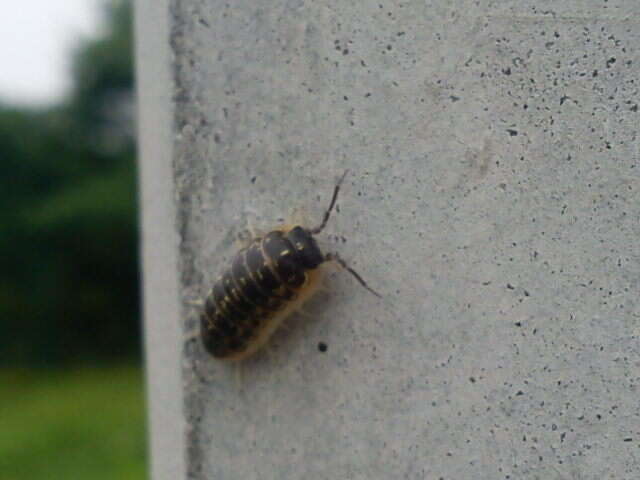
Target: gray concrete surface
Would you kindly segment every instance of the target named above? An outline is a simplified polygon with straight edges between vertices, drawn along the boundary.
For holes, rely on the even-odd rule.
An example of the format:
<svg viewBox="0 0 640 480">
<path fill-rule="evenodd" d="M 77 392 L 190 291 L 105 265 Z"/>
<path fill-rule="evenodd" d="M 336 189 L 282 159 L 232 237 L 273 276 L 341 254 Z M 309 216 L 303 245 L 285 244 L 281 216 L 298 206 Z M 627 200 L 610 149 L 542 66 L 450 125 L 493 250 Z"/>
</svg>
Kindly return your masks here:
<svg viewBox="0 0 640 480">
<path fill-rule="evenodd" d="M 171 152 L 175 203 L 164 218 L 145 221 L 147 253 L 177 234 L 177 256 L 183 351 L 150 373 L 150 396 L 167 391 L 163 376 L 182 366 L 183 391 L 174 391 L 174 402 L 184 402 L 185 445 L 153 442 L 155 464 L 168 455 L 184 455 L 189 479 L 640 479 L 639 329 L 640 181 L 638 138 L 640 67 L 640 4 L 636 0 L 356 2 L 174 0 L 165 12 L 170 35 L 157 37 L 154 55 L 166 60 L 169 47 L 172 103 L 164 96 L 159 106 L 143 100 L 142 131 L 168 148 L 143 150 L 143 166 L 153 170 Z M 327 250 L 338 250 L 385 298 L 378 301 L 345 274 L 331 274 L 327 286 L 273 341 L 269 349 L 238 368 L 210 359 L 190 336 L 198 316 L 192 301 L 203 296 L 235 251 L 234 238 L 249 224 L 267 229 L 300 207 L 313 223 L 321 216 L 340 172 L 352 169 L 321 245 Z M 172 311 L 147 311 L 151 367 L 158 349 L 177 343 L 175 327 L 153 333 L 154 322 L 177 321 Z M 147 281 L 174 274 L 170 260 L 154 258 L 145 264 Z M 155 435 L 175 435 L 162 424 L 177 421 L 156 410 L 151 412 Z M 154 124 L 152 109 L 170 113 L 172 134 Z M 146 34 L 147 12 L 161 7 L 140 1 L 138 33 Z M 156 81 L 148 70 L 139 91 L 144 92 Z M 145 206 L 170 200 L 142 196 Z M 155 479 L 177 478 L 157 469 Z M 139 57 L 143 74 L 150 60 Z"/>
<path fill-rule="evenodd" d="M 182 328 L 178 290 L 178 237 L 175 227 L 176 209 L 174 199 L 172 106 L 171 99 L 172 92 L 171 55 L 166 43 L 169 35 L 168 0 L 136 0 L 135 8 L 137 82 L 139 162 L 142 252 L 144 289 L 145 341 L 149 430 L 149 449 L 152 456 L 150 479 L 185 479 L 186 463 L 186 444 L 181 377 Z"/>
</svg>

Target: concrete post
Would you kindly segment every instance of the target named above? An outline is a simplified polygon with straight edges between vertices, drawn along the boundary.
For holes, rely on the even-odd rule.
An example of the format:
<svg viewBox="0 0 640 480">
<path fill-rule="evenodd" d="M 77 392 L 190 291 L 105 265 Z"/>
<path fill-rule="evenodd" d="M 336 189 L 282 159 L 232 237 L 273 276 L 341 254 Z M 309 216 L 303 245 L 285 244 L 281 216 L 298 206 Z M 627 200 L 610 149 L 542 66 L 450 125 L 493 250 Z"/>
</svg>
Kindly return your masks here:
<svg viewBox="0 0 640 480">
<path fill-rule="evenodd" d="M 640 4 L 636 1 L 437 1 L 422 2 L 139 0 L 137 11 L 147 343 L 154 479 L 634 479 L 640 476 L 639 330 L 640 174 L 638 143 L 640 56 Z M 300 207 L 314 224 L 327 206 L 334 182 L 346 167 L 351 170 L 321 245 L 327 251 L 337 250 L 385 298 L 378 300 L 343 273 L 330 274 L 326 288 L 272 340 L 268 349 L 237 368 L 210 358 L 191 337 L 199 313 L 192 300 L 202 297 L 236 251 L 235 238 L 249 224 L 268 229 Z"/>
</svg>

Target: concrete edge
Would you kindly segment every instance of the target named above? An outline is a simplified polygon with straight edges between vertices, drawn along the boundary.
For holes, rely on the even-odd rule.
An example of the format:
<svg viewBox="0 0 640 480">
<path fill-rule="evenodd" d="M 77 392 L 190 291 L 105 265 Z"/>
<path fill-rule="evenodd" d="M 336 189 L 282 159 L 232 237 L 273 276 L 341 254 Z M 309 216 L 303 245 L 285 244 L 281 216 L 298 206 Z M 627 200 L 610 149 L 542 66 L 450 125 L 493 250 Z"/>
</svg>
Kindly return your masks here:
<svg viewBox="0 0 640 480">
<path fill-rule="evenodd" d="M 148 417 L 150 477 L 156 480 L 186 478 L 182 383 L 180 368 L 181 340 L 177 268 L 177 237 L 175 229 L 175 214 L 172 154 L 172 96 L 171 54 L 169 40 L 170 0 L 136 0 L 134 14 L 138 115 L 139 179 L 140 185 L 142 269 L 146 370 Z"/>
</svg>

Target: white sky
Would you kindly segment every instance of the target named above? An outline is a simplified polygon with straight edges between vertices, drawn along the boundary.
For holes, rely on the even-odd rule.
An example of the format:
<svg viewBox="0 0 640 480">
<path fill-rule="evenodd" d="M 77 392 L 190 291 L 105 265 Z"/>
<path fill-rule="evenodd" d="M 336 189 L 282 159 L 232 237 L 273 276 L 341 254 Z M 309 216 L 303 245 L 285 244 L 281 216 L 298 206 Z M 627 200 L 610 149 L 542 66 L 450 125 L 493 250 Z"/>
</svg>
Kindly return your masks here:
<svg viewBox="0 0 640 480">
<path fill-rule="evenodd" d="M 2 2 L 0 21 L 0 103 L 39 105 L 52 103 L 61 98 L 69 85 L 71 64 L 69 55 L 79 39 L 93 34 L 97 31 L 101 18 L 103 1 L 99 0 L 8 0 Z"/>
</svg>

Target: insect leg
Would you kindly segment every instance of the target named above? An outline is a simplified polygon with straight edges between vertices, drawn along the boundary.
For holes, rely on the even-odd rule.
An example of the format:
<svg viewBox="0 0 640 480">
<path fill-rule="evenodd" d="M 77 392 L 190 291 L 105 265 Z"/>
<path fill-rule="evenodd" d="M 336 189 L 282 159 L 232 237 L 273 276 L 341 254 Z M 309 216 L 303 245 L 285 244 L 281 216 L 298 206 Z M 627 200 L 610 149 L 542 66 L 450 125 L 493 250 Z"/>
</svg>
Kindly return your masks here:
<svg viewBox="0 0 640 480">
<path fill-rule="evenodd" d="M 235 242 L 238 248 L 241 249 L 248 248 L 254 241 L 259 240 L 262 236 L 260 232 L 251 225 L 246 228 L 240 231 L 236 235 Z"/>
<path fill-rule="evenodd" d="M 245 220 L 245 226 L 235 233 L 235 242 L 238 248 L 240 249 L 249 247 L 254 241 L 258 240 L 263 237 L 265 232 L 261 229 L 256 226 L 254 216 L 248 215 Z"/>
<path fill-rule="evenodd" d="M 241 249 L 246 248 L 252 243 L 254 236 L 250 229 L 244 229 L 237 233 L 235 240 L 236 246 Z"/>
<path fill-rule="evenodd" d="M 357 281 L 366 289 L 379 298 L 382 298 L 382 296 L 370 287 L 367 284 L 361 276 L 357 272 L 347 265 L 345 261 L 337 253 L 327 253 L 325 256 L 325 261 L 334 261 L 347 271 L 354 276 Z"/>
</svg>

